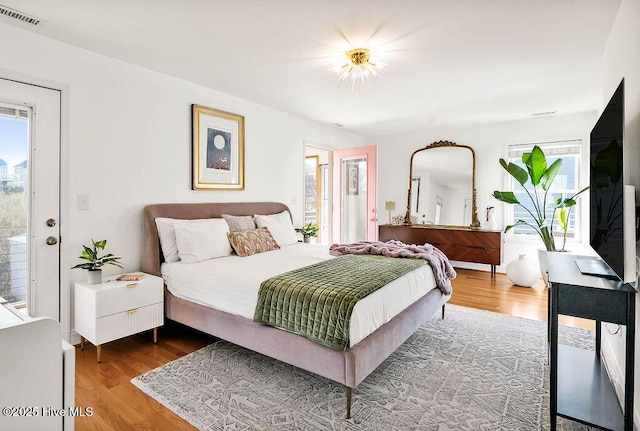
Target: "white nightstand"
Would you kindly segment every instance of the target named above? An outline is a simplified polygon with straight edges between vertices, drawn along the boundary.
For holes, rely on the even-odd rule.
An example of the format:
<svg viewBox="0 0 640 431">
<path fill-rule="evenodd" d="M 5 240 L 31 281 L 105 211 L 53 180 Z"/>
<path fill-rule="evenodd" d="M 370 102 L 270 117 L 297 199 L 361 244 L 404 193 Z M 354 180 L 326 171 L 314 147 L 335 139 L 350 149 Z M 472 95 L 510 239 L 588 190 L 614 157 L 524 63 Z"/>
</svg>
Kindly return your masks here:
<svg viewBox="0 0 640 431">
<path fill-rule="evenodd" d="M 108 342 L 147 330 L 153 329 L 153 340 L 157 343 L 157 328 L 164 324 L 164 305 L 163 278 L 144 273 L 144 278 L 137 281 L 116 281 L 114 277 L 108 278 L 99 284 L 75 283 L 75 321 L 76 331 L 81 337 L 81 350 L 86 339 L 97 347 L 97 361 L 101 362 L 101 345 Z"/>
</svg>

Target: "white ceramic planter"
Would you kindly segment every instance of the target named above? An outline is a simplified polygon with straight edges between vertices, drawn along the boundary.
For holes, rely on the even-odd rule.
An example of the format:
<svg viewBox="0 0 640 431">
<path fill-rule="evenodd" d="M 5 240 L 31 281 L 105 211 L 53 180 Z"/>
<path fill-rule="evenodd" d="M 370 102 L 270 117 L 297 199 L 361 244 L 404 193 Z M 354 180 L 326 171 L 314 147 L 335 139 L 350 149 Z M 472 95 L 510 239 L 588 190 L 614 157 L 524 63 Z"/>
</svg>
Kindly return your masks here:
<svg viewBox="0 0 640 431">
<path fill-rule="evenodd" d="M 100 284 L 102 281 L 102 269 L 97 269 L 99 270 L 87 271 L 87 284 Z"/>
<path fill-rule="evenodd" d="M 540 274 L 543 280 L 546 287 L 548 287 L 548 280 L 547 257 L 547 250 L 545 249 L 539 249 L 538 252 L 538 257 L 540 270 Z"/>
<path fill-rule="evenodd" d="M 526 254 L 521 254 L 518 258 L 508 264 L 506 268 L 506 272 L 507 276 L 512 283 L 519 286 L 530 287 L 537 283 L 540 277 L 540 274 L 534 260 L 528 258 Z"/>
</svg>

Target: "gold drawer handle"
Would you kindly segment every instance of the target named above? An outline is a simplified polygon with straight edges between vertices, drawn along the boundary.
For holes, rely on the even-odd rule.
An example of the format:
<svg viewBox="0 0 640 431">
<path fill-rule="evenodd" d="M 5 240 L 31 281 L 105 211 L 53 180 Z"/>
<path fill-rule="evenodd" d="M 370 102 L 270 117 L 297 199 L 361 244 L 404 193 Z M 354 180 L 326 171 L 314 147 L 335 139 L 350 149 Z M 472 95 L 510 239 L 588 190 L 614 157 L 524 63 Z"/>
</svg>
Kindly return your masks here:
<svg viewBox="0 0 640 431">
<path fill-rule="evenodd" d="M 135 308 L 133 309 L 127 310 L 127 313 L 131 313 L 129 314 L 137 312 L 139 309 L 140 308 Z"/>
<path fill-rule="evenodd" d="M 129 288 L 133 288 L 138 286 L 138 283 L 130 283 L 132 284 L 127 284 L 126 287 Z"/>
</svg>

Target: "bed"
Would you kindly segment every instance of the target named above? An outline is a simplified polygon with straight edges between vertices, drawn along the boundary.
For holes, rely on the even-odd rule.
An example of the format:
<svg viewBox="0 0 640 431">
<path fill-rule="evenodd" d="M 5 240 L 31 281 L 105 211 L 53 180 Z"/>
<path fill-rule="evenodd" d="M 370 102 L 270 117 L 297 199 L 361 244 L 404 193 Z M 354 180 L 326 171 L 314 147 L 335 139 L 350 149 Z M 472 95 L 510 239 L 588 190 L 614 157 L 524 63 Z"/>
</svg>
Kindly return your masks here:
<svg viewBox="0 0 640 431">
<path fill-rule="evenodd" d="M 444 319 L 445 304 L 452 296 L 443 294 L 439 289 L 433 288 L 381 326 L 344 350 L 330 348 L 293 333 L 258 323 L 240 313 L 225 311 L 206 305 L 204 301 L 189 299 L 172 294 L 169 289 L 165 287 L 165 314 L 167 318 L 241 346 L 340 383 L 346 387 L 346 417 L 351 418 L 352 391 L 412 334 L 441 307 Z M 184 220 L 219 218 L 224 214 L 237 216 L 259 214 L 276 214 L 291 211 L 285 204 L 273 202 L 246 202 L 242 203 L 177 203 L 147 205 L 143 211 L 143 244 L 142 271 L 161 277 L 164 260 L 158 230 L 155 222 L 156 218 L 186 219 Z M 167 273 L 168 264 L 163 267 Z"/>
</svg>

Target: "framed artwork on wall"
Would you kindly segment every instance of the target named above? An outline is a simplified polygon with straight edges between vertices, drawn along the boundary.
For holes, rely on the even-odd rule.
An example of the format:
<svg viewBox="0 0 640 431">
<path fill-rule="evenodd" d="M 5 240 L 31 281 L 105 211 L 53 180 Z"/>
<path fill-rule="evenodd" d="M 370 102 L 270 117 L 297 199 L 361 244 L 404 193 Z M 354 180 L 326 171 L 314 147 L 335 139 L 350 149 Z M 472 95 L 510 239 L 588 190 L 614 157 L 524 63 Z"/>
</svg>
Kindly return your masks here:
<svg viewBox="0 0 640 431">
<path fill-rule="evenodd" d="M 346 195 L 359 195 L 359 165 L 356 163 L 348 163 L 347 168 Z"/>
<path fill-rule="evenodd" d="M 193 140 L 192 159 L 193 179 L 192 190 L 228 189 L 237 190 L 244 190 L 244 120 L 243 116 L 193 104 L 192 109 L 192 132 Z"/>
</svg>

